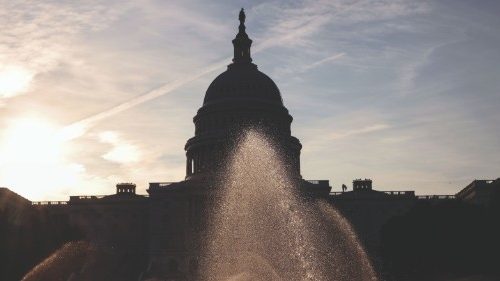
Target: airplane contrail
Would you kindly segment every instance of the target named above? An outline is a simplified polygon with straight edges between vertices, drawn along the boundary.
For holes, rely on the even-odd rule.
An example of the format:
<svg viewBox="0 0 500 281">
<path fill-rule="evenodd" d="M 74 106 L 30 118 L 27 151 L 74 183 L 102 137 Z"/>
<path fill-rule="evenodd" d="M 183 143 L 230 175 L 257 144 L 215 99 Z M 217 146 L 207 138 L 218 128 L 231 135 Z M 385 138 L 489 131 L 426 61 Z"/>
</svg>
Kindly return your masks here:
<svg viewBox="0 0 500 281">
<path fill-rule="evenodd" d="M 226 65 L 231 61 L 232 57 L 230 57 L 212 64 L 204 68 L 197 73 L 173 81 L 165 84 L 144 94 L 131 99 L 99 113 L 64 127 L 60 132 L 60 136 L 67 140 L 73 139 L 81 136 L 97 122 L 134 107 L 138 105 L 164 95 L 173 91 Z M 291 32 L 278 36 L 269 38 L 254 47 L 254 53 L 257 53 L 299 36 L 303 35 L 309 31 L 310 26 L 320 25 L 326 23 L 325 18 L 318 17 L 318 18 L 311 20 L 306 24 L 298 28 Z"/>
<path fill-rule="evenodd" d="M 212 64 L 203 69 L 197 73 L 165 84 L 142 95 L 133 98 L 104 111 L 69 125 L 62 129 L 61 133 L 65 139 L 71 139 L 76 138 L 82 135 L 97 122 L 101 120 L 109 117 L 156 98 L 173 91 L 188 83 L 193 81 L 226 65 L 231 58 L 228 58 Z"/>
</svg>

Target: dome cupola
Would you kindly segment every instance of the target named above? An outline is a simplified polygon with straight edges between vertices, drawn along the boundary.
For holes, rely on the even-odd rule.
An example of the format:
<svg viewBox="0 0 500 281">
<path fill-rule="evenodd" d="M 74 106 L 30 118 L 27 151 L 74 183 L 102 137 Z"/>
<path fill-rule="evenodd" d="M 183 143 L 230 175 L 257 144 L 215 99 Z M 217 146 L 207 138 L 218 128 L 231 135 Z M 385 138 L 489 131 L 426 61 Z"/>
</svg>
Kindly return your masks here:
<svg viewBox="0 0 500 281">
<path fill-rule="evenodd" d="M 279 105 L 283 105 L 282 99 L 278 88 L 271 78 L 258 70 L 256 65 L 252 63 L 250 52 L 252 41 L 246 33 L 244 9 L 241 9 L 239 16 L 240 25 L 238 34 L 232 41 L 234 49 L 234 55 L 233 62 L 229 65 L 227 70 L 221 74 L 211 83 L 206 92 L 203 105 L 207 105 L 222 102 L 229 102 L 237 100 L 256 101 Z"/>
</svg>

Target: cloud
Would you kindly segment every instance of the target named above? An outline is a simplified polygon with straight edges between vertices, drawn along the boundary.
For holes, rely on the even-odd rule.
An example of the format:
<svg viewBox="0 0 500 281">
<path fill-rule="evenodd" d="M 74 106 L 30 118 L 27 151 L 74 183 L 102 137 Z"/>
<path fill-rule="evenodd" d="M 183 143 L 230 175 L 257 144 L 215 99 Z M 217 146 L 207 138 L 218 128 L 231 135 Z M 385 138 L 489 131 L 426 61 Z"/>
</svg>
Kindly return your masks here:
<svg viewBox="0 0 500 281">
<path fill-rule="evenodd" d="M 304 65 L 304 62 L 294 64 L 294 66 L 289 66 L 277 67 L 274 72 L 277 77 L 284 76 L 288 76 L 292 74 L 297 76 L 327 63 L 338 60 L 346 55 L 346 53 L 335 53 L 337 54 L 330 55 L 325 58 Z"/>
<path fill-rule="evenodd" d="M 78 122 L 68 125 L 67 128 L 78 127 L 82 133 L 86 130 L 95 125 L 96 122 L 102 120 L 146 102 L 164 95 L 173 91 L 210 73 L 221 68 L 231 60 L 231 56 L 204 67 L 193 74 L 189 74 L 168 83 L 166 83 L 155 89 L 112 107 L 112 108 L 93 115 Z M 294 40 L 298 39 L 314 29 L 315 29 L 321 26 L 314 22 L 309 22 L 306 25 L 299 29 L 294 29 L 277 36 L 267 36 L 267 39 L 263 39 L 261 43 L 254 48 L 254 53 L 260 52 L 287 40 Z M 340 58 L 344 54 L 337 54 L 318 62 L 314 65 L 310 65 L 309 68 L 314 68 L 321 64 Z M 197 21 L 197 25 L 200 22 L 206 22 L 204 21 Z M 291 25 L 289 23 L 282 25 Z M 188 23 L 192 23 L 192 21 L 188 21 Z"/>
<path fill-rule="evenodd" d="M 356 1 L 305 0 L 291 3 L 273 2 L 261 4 L 251 9 L 262 16 L 266 16 L 267 24 L 270 27 L 268 32 L 271 37 L 280 38 L 277 40 L 266 42 L 263 46 L 271 44 L 277 46 L 292 46 L 305 47 L 318 46 L 313 41 L 318 32 L 331 24 L 335 25 L 336 27 L 371 22 L 378 22 L 399 17 L 429 12 L 430 8 L 428 4 L 423 2 L 414 2 L 402 0 L 390 1 L 364 0 Z"/>
<path fill-rule="evenodd" d="M 495 125 L 500 120 L 494 108 L 498 101 L 498 72 L 495 58 L 498 53 L 497 17 L 488 9 L 432 1 L 418 2 L 407 0 L 303 0 L 288 2 L 279 0 L 247 4 L 247 30 L 254 43 L 252 50 L 255 63 L 275 80 L 294 119 L 293 132 L 303 143 L 303 175 L 348 182 L 354 177 L 373 177 L 379 185 L 409 187 L 431 191 L 439 187 L 437 182 L 448 182 L 457 176 L 463 181 L 474 175 L 488 176 L 498 171 L 498 161 L 493 158 L 499 138 Z M 66 141 L 72 152 L 65 163 L 75 163 L 79 182 L 58 193 L 57 199 L 65 199 L 64 194 L 109 193 L 117 181 L 134 181 L 143 193 L 148 181 L 181 180 L 185 170 L 184 143 L 193 133 L 192 117 L 200 105 L 208 83 L 230 62 L 231 40 L 237 31 L 237 14 L 241 4 L 147 0 L 139 2 L 113 0 L 74 2 L 46 0 L 42 1 L 6 1 L 0 10 L 0 64 L 8 75 L 15 72 L 19 79 L 18 88 L 0 93 L 0 129 L 8 118 L 21 118 L 24 113 L 35 112 L 66 126 L 57 134 Z M 49 187 L 55 182 L 48 178 L 42 185 Z M 48 187 L 46 198 L 56 198 Z M 460 42 L 444 46 L 448 42 Z"/>
<path fill-rule="evenodd" d="M 309 70 L 313 68 L 315 68 L 325 63 L 333 61 L 345 56 L 345 53 L 338 53 L 325 58 L 310 64 L 304 67 L 306 69 L 304 70 Z"/>
<path fill-rule="evenodd" d="M 110 131 L 106 131 L 99 134 L 99 140 L 103 143 L 110 144 L 112 147 L 112 149 L 106 153 L 102 155 L 102 158 L 109 161 L 121 164 L 129 164 L 139 162 L 141 159 L 141 154 L 138 147 L 122 139 L 118 133 Z"/>
<path fill-rule="evenodd" d="M 58 126 L 49 121 L 39 117 L 34 116 L 30 118 L 20 119 L 20 118 L 8 120 L 5 130 L 0 131 L 0 155 L 2 155 L 0 162 L 0 178 L 1 184 L 13 189 L 24 196 L 31 199 L 40 199 L 46 197 L 48 193 L 56 197 L 60 194 L 61 190 L 69 186 L 78 185 L 82 176 L 85 171 L 85 167 L 77 162 L 70 161 L 67 157 L 68 148 L 67 143 L 56 134 L 58 130 Z"/>
<path fill-rule="evenodd" d="M 25 68 L 21 66 L 8 65 L 6 66 L 0 66 L 0 98 L 6 98 L 21 94 L 28 90 L 31 82 L 33 78 L 34 74 Z"/>
<path fill-rule="evenodd" d="M 347 131 L 340 133 L 334 133 L 330 134 L 330 138 L 333 140 L 344 138 L 346 138 L 359 135 L 378 131 L 390 128 L 391 127 L 387 124 L 372 124 L 374 125 L 370 125 L 357 129 L 355 129 Z"/>
<path fill-rule="evenodd" d="M 95 31 L 106 28 L 127 6 L 109 7 L 92 2 L 88 3 L 74 4 L 52 1 L 8 1 L 2 3 L 2 9 L 0 9 L 0 51 L 0 65 L 5 66 L 0 72 L 0 78 L 2 86 L 0 86 L 0 97 L 12 97 L 25 92 L 33 82 L 38 74 L 50 71 L 64 61 L 70 61 L 74 59 L 71 48 L 76 35 L 90 30 Z M 8 89 L 5 85 L 6 80 L 10 80 Z"/>
<path fill-rule="evenodd" d="M 110 109 L 106 110 L 68 126 L 63 129 L 75 131 L 78 132 L 71 137 L 80 137 L 86 130 L 95 125 L 95 123 L 146 102 L 169 93 L 199 78 L 220 68 L 227 63 L 227 59 L 205 67 L 197 73 L 193 74 L 163 85 L 143 95 L 138 96 L 115 106 Z"/>
<path fill-rule="evenodd" d="M 381 18 L 375 16 L 371 10 L 368 16 L 366 9 L 361 8 L 371 3 L 364 2 L 353 4 L 342 2 L 332 5 L 327 2 L 320 1 L 313 4 L 307 0 L 297 6 L 285 7 L 273 6 L 270 10 L 280 10 L 279 16 L 260 41 L 253 49 L 255 53 L 260 52 L 272 47 L 294 42 L 292 45 L 298 44 L 313 34 L 318 31 L 337 16 L 341 18 L 345 14 L 353 13 L 357 15 L 358 21 L 368 21 Z M 99 121 L 171 92 L 216 70 L 228 63 L 230 57 L 204 67 L 196 73 L 187 75 L 165 84 L 155 89 L 126 101 L 78 122 L 71 124 L 66 128 L 78 127 L 82 133 Z M 191 11 L 187 11 L 180 6 L 175 6 L 176 14 L 166 13 L 171 21 L 172 17 L 177 18 L 182 14 L 183 24 L 192 26 L 194 30 L 204 30 L 207 28 L 197 28 L 200 24 L 204 25 L 214 22 L 203 16 L 194 17 Z M 384 10 L 383 17 L 393 17 L 418 12 L 425 9 L 423 5 L 407 5 L 403 0 L 395 4 L 391 4 L 388 12 Z M 346 53 L 337 53 L 303 67 L 297 72 L 304 72 L 328 62 L 341 58 Z M 258 13 L 263 7 L 269 9 L 270 5 L 262 4 L 250 9 Z M 210 32 L 225 29 L 216 24 L 210 24 Z M 146 11 L 159 17 L 157 10 L 149 7 Z M 387 6 L 381 5 L 376 9 L 387 9 Z M 410 7 L 415 8 L 410 11 Z"/>
</svg>

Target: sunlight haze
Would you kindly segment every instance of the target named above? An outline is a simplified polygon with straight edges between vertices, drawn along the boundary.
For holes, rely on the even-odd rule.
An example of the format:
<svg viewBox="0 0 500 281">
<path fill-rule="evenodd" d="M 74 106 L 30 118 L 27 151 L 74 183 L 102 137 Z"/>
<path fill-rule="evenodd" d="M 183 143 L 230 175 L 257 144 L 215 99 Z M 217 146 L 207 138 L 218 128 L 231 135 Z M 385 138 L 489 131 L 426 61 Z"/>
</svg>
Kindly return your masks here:
<svg viewBox="0 0 500 281">
<path fill-rule="evenodd" d="M 135 182 L 139 193 L 145 193 L 149 182 L 182 180 L 185 175 L 185 143 L 194 133 L 193 118 L 211 81 L 231 62 L 232 40 L 237 32 L 239 8 L 245 7 L 247 32 L 253 42 L 252 61 L 275 81 L 293 118 L 292 131 L 302 142 L 301 175 L 307 179 L 329 179 L 335 192 L 344 184 L 350 186 L 354 178 L 372 178 L 377 190 L 415 190 L 417 194 L 454 194 L 475 179 L 498 178 L 500 143 L 500 37 L 498 31 L 500 5 L 494 1 L 412 1 L 408 0 L 310 1 L 222 1 L 208 4 L 203 1 L 6 1 L 0 3 L 0 152 L 0 184 L 31 200 L 67 200 L 69 195 L 112 194 L 117 182 Z"/>
</svg>

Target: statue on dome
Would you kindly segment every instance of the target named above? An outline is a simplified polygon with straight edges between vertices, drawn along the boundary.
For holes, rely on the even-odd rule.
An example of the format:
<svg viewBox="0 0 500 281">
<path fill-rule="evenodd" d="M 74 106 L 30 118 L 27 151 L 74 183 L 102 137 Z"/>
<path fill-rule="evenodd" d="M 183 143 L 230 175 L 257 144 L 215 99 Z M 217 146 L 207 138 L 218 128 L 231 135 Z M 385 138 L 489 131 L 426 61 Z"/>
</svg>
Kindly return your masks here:
<svg viewBox="0 0 500 281">
<path fill-rule="evenodd" d="M 246 16 L 245 15 L 245 14 L 243 7 L 240 11 L 239 16 L 239 20 L 241 24 L 244 24 Z"/>
</svg>

